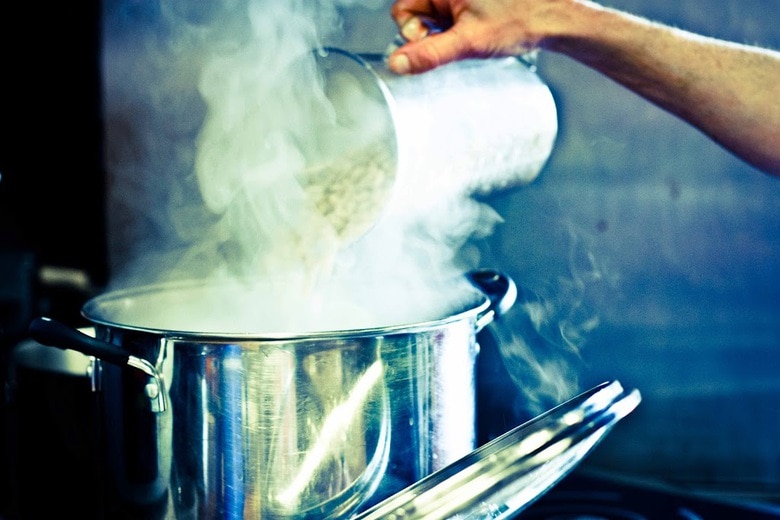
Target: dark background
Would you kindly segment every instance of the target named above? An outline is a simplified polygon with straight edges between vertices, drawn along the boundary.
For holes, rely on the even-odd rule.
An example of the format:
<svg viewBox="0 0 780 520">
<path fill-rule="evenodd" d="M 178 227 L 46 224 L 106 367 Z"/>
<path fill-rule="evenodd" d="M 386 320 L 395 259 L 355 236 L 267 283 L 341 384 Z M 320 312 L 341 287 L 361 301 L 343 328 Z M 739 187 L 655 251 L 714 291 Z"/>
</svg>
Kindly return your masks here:
<svg viewBox="0 0 780 520">
<path fill-rule="evenodd" d="M 3 449 L 0 455 L 0 518 L 11 509 L 11 496 L 22 478 L 29 477 L 28 490 L 50 489 L 50 494 L 26 497 L 55 516 L 67 510 L 60 498 L 70 495 L 69 502 L 87 500 L 93 491 L 84 488 L 88 448 L 80 445 L 75 459 L 65 446 L 68 430 L 73 437 L 86 430 L 83 404 L 74 403 L 65 415 L 56 413 L 67 407 L 69 401 L 57 401 L 49 396 L 70 396 L 72 378 L 29 378 L 26 395 L 32 399 L 20 404 L 28 420 L 21 442 L 7 443 L 10 433 L 6 402 L 10 401 L 6 377 L 11 348 L 24 338 L 29 321 L 36 314 L 54 314 L 75 325 L 80 323 L 79 308 L 84 299 L 105 284 L 107 277 L 102 111 L 100 60 L 100 1 L 60 3 L 4 2 L 0 8 L 1 65 L 0 114 L 3 130 L 0 142 L 0 369 L 2 373 L 0 433 Z M 23 457 L 24 473 L 12 473 L 10 457 L 20 453 L 35 454 Z M 63 430 L 51 417 L 65 417 L 70 427 Z"/>
<path fill-rule="evenodd" d="M 11 308 L 27 289 L 18 277 L 30 277 L 29 262 L 83 272 L 97 286 L 106 280 L 103 136 L 101 115 L 100 40 L 100 1 L 87 1 L 74 4 L 43 5 L 23 2 L 5 2 L 0 13 L 3 43 L 2 119 L 4 130 L 0 148 L 0 220 L 0 304 L 4 345 L 12 335 L 17 337 L 19 317 Z M 26 306 L 20 312 L 30 312 Z"/>
</svg>

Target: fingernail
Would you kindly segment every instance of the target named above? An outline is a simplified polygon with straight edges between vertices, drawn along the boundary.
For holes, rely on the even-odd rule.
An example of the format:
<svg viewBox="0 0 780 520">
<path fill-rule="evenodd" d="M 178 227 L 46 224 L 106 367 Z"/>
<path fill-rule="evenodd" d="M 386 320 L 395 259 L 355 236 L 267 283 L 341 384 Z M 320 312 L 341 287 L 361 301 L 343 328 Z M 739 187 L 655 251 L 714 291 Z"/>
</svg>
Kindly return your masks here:
<svg viewBox="0 0 780 520">
<path fill-rule="evenodd" d="M 405 23 L 401 29 L 401 35 L 409 41 L 417 41 L 427 36 L 428 29 L 421 21 L 418 17 L 412 17 Z"/>
<path fill-rule="evenodd" d="M 404 54 L 398 54 L 391 57 L 389 61 L 389 65 L 391 70 L 398 74 L 407 74 L 410 70 L 410 63 L 408 57 Z"/>
</svg>

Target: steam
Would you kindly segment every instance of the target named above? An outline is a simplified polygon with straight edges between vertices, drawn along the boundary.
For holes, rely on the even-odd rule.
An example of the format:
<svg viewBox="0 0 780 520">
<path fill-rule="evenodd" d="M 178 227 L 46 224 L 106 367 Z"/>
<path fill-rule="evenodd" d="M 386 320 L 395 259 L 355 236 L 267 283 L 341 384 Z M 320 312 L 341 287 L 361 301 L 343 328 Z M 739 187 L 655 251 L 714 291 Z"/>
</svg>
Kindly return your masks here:
<svg viewBox="0 0 780 520">
<path fill-rule="evenodd" d="M 309 322 L 284 322 L 286 328 L 372 325 L 365 306 L 350 303 L 372 301 L 374 325 L 441 315 L 462 302 L 464 272 L 481 264 L 473 240 L 488 237 L 503 220 L 493 208 L 471 196 L 533 179 L 551 150 L 545 139 L 556 132 L 546 99 L 532 97 L 542 90 L 520 90 L 526 105 L 508 107 L 488 123 L 463 133 L 455 144 L 445 131 L 456 124 L 445 118 L 419 117 L 427 107 L 437 107 L 439 115 L 448 113 L 452 104 L 467 119 L 479 119 L 491 105 L 476 95 L 455 96 L 462 77 L 427 76 L 432 94 L 407 107 L 398 134 L 409 139 L 403 160 L 411 186 L 364 236 L 346 242 L 339 229 L 317 208 L 301 180 L 301 173 L 322 154 L 338 155 L 345 151 L 331 101 L 324 93 L 314 51 L 342 37 L 345 8 L 378 9 L 387 17 L 385 1 L 334 0 L 329 2 L 258 0 L 229 0 L 201 3 L 183 1 L 136 3 L 122 0 L 106 4 L 104 72 L 107 96 L 108 167 L 112 177 L 109 223 L 114 288 L 188 279 L 227 282 L 233 292 L 246 279 L 273 279 L 274 292 L 248 290 L 236 300 L 235 320 L 252 307 L 249 297 L 264 298 L 278 326 L 287 317 L 310 316 Z M 566 359 L 539 355 L 539 349 L 518 340 L 523 326 L 510 321 L 503 353 L 508 367 L 527 367 L 528 373 L 516 374 L 516 383 L 533 400 L 539 395 L 569 396 L 571 387 Z M 525 305 L 512 320 L 527 320 L 537 334 L 556 318 L 549 307 Z M 451 170 L 438 171 L 453 150 L 462 151 L 473 145 L 488 147 L 477 163 L 453 162 Z M 376 107 L 351 96 L 343 104 L 351 107 L 353 119 L 375 120 Z M 557 331 L 575 353 L 582 324 Z M 523 141 L 514 130 L 523 121 L 543 139 Z M 506 172 L 501 163 L 517 164 L 522 157 L 528 162 L 518 171 Z M 336 311 L 349 315 L 349 320 L 333 319 Z M 355 51 L 373 50 L 356 43 Z M 322 140 L 324 126 L 331 141 Z M 510 89 L 510 81 L 495 82 Z"/>
<path fill-rule="evenodd" d="M 524 420 L 530 419 L 573 396 L 579 388 L 580 351 L 586 335 L 599 324 L 595 316 L 581 322 L 575 320 L 573 316 L 561 316 L 560 299 L 548 299 L 524 290 L 516 309 L 491 325 L 490 330 L 495 338 L 497 347 L 508 374 L 519 393 L 513 412 Z"/>
<path fill-rule="evenodd" d="M 389 216 L 358 241 L 345 243 L 335 227 L 316 208 L 300 182 L 300 173 L 323 148 L 322 124 L 335 133 L 327 147 L 338 142 L 337 125 L 327 121 L 331 101 L 325 97 L 313 52 L 341 32 L 341 9 L 353 2 L 325 2 L 250 0 L 212 3 L 200 6 L 185 2 L 150 4 L 119 3 L 109 9 L 105 63 L 108 97 L 109 168 L 113 176 L 112 196 L 113 286 L 118 287 L 192 278 L 210 280 L 276 277 L 286 279 L 299 294 L 331 291 L 333 285 L 381 282 L 387 289 L 386 301 L 419 301 L 442 306 L 453 297 L 452 280 L 479 262 L 472 249 L 465 257 L 461 250 L 472 237 L 486 237 L 501 220 L 492 208 L 465 195 L 438 197 L 425 185 L 431 196 Z M 354 114 L 372 114 L 369 105 L 352 103 Z"/>
<path fill-rule="evenodd" d="M 383 280 L 383 299 L 389 307 L 421 303 L 443 307 L 452 296 L 452 290 L 435 297 L 456 275 L 453 247 L 463 242 L 475 230 L 473 222 L 448 231 L 434 223 L 400 221 L 386 222 L 355 243 L 343 241 L 338 229 L 320 212 L 299 178 L 316 157 L 350 151 L 335 117 L 329 118 L 334 109 L 325 95 L 312 50 L 322 45 L 323 20 L 336 23 L 336 12 L 280 2 L 270 5 L 250 4 L 248 37 L 239 45 L 223 47 L 205 61 L 198 88 L 208 110 L 198 139 L 194 166 L 203 200 L 216 221 L 206 237 L 223 253 L 219 267 L 211 276 L 258 278 L 279 277 L 288 280 L 312 317 L 328 311 L 307 306 L 339 287 L 341 300 L 356 300 L 354 293 L 361 284 Z M 368 122 L 375 121 L 369 104 L 355 96 L 349 108 Z M 349 193 L 336 193 L 330 204 L 340 205 Z M 450 211 L 438 214 L 435 220 L 449 219 Z M 389 309 L 380 309 L 377 314 L 395 314 Z M 402 286 L 400 294 L 387 294 Z M 358 171 L 358 178 L 371 173 Z M 347 176 L 347 170 L 335 173 Z"/>
<path fill-rule="evenodd" d="M 581 229 L 570 222 L 567 227 L 570 246 L 566 261 L 569 274 L 548 280 L 544 286 L 533 290 L 521 287 L 517 302 L 511 312 L 490 325 L 490 329 L 508 376 L 519 392 L 511 413 L 522 421 L 532 418 L 571 397 L 580 389 L 579 375 L 584 367 L 581 352 L 590 335 L 601 325 L 597 309 L 605 307 L 602 299 L 613 298 L 619 282 L 616 273 L 593 253 Z"/>
</svg>

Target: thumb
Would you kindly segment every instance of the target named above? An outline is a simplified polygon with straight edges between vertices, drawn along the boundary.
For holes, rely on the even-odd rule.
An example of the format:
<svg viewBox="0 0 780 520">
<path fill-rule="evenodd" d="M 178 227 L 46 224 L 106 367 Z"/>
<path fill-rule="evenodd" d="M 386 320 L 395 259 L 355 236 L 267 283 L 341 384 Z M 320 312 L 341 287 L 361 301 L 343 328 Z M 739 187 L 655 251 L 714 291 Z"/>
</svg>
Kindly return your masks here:
<svg viewBox="0 0 780 520">
<path fill-rule="evenodd" d="M 392 53 L 388 59 L 388 66 L 390 70 L 398 74 L 415 74 L 424 72 L 468 56 L 467 49 L 456 33 L 450 29 L 446 31 L 430 35 L 418 41 L 407 43 Z"/>
</svg>

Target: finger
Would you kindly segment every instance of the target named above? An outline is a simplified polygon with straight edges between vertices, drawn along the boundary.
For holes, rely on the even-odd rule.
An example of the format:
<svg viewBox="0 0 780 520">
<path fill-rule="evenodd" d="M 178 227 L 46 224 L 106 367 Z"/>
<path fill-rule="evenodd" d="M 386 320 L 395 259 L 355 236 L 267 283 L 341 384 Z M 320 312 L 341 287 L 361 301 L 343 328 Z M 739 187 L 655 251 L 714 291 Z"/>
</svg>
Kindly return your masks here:
<svg viewBox="0 0 780 520">
<path fill-rule="evenodd" d="M 388 59 L 388 67 L 394 72 L 400 74 L 414 74 L 423 72 L 468 56 L 468 49 L 464 47 L 463 40 L 453 31 L 451 30 L 429 36 L 419 41 L 408 43 L 395 51 Z"/>
<path fill-rule="evenodd" d="M 435 9 L 430 0 L 396 0 L 391 7 L 391 15 L 400 29 L 412 18 L 418 16 L 430 16 L 435 13 Z"/>
<path fill-rule="evenodd" d="M 428 25 L 421 20 L 421 18 L 417 16 L 413 16 L 406 21 L 400 28 L 401 35 L 408 41 L 414 42 L 421 40 L 427 36 L 429 32 Z"/>
</svg>

